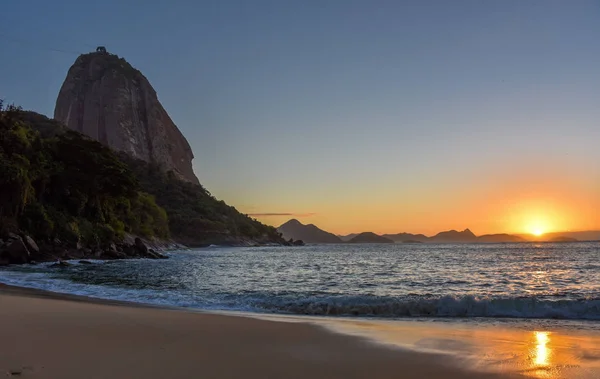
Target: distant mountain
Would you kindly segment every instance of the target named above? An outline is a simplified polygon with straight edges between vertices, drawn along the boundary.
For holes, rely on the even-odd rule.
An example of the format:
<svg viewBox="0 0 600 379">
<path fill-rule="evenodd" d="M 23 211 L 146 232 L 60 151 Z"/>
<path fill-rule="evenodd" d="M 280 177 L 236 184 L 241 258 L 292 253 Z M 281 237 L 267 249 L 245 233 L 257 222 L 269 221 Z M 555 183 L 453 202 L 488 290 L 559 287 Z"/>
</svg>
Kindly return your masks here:
<svg viewBox="0 0 600 379">
<path fill-rule="evenodd" d="M 578 242 L 578 240 L 577 239 L 563 236 L 559 236 L 549 239 L 549 241 L 554 242 Z"/>
<path fill-rule="evenodd" d="M 303 225 L 297 220 L 290 220 L 278 228 L 285 238 L 301 239 L 306 243 L 388 243 L 392 242 L 403 243 L 513 243 L 532 241 L 569 242 L 580 241 L 591 241 L 600 240 L 600 231 L 561 232 L 544 234 L 541 238 L 526 234 L 489 234 L 477 236 L 469 229 L 461 231 L 454 230 L 444 231 L 431 237 L 421 234 L 403 233 L 378 235 L 372 232 L 356 233 L 345 235 L 335 235 L 322 230 L 314 225 Z"/>
<path fill-rule="evenodd" d="M 360 233 L 350 233 L 352 234 L 344 235 L 338 235 L 338 236 L 342 241 L 347 242 L 351 240 L 351 239 L 355 237 Z"/>
<path fill-rule="evenodd" d="M 477 242 L 477 237 L 469 229 L 465 229 L 465 230 L 461 232 L 454 230 L 447 231 L 441 232 L 430 238 L 430 242 L 456 243 L 464 243 Z"/>
<path fill-rule="evenodd" d="M 347 242 L 352 243 L 394 243 L 394 241 L 390 239 L 383 237 L 371 232 L 365 232 L 359 234 Z"/>
<path fill-rule="evenodd" d="M 526 242 L 526 240 L 519 236 L 507 234 L 488 234 L 477 237 L 477 242 L 482 243 L 507 243 Z"/>
<path fill-rule="evenodd" d="M 413 242 L 415 241 L 422 242 L 426 242 L 430 239 L 428 237 L 422 234 L 400 233 L 396 234 L 384 234 L 383 237 L 393 240 L 395 242 L 405 242 L 409 241 Z"/>
<path fill-rule="evenodd" d="M 337 236 L 331 233 L 325 231 L 312 224 L 306 225 L 295 219 L 291 219 L 277 228 L 277 229 L 287 241 L 291 238 L 295 240 L 301 240 L 307 243 L 343 243 L 343 241 Z"/>
<path fill-rule="evenodd" d="M 546 233 L 542 236 L 538 238 L 534 238 L 532 235 L 522 234 L 518 235 L 528 240 L 545 241 L 551 241 L 556 238 L 563 237 L 570 238 L 574 239 L 578 241 L 600 241 L 600 231 L 595 231 L 591 231 L 561 232 Z"/>
</svg>

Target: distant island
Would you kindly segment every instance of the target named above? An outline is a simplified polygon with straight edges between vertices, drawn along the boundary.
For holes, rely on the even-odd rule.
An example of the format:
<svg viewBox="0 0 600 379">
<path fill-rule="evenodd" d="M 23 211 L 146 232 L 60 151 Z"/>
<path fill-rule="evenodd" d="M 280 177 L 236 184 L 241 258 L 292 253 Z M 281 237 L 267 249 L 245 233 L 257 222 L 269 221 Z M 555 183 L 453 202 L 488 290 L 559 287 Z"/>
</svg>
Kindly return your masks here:
<svg viewBox="0 0 600 379">
<path fill-rule="evenodd" d="M 496 243 L 517 242 L 527 242 L 523 237 L 507 234 L 489 234 L 487 235 L 483 235 L 478 237 L 476 242 L 487 243 Z"/>
<path fill-rule="evenodd" d="M 359 234 L 347 242 L 350 243 L 394 243 L 394 241 L 390 239 L 383 237 L 371 232 L 364 232 Z"/>
<path fill-rule="evenodd" d="M 421 234 L 400 233 L 396 234 L 384 234 L 383 236 L 392 240 L 396 242 L 412 241 L 421 242 L 427 242 L 429 238 L 426 236 L 422 234 Z"/>
<path fill-rule="evenodd" d="M 476 235 L 468 228 L 461 231 L 454 230 L 442 231 L 430 237 L 423 234 L 400 233 L 379 235 L 372 232 L 354 233 L 346 235 L 336 235 L 319 228 L 313 224 L 306 225 L 295 219 L 291 219 L 276 229 L 286 239 L 302 240 L 307 243 L 331 243 L 335 244 L 344 243 L 405 243 L 410 244 L 423 243 L 515 243 L 532 241 L 537 242 L 572 242 L 600 240 L 600 231 L 565 232 L 559 233 L 548 233 L 541 237 L 522 234 L 517 235 L 502 233 L 494 234 Z"/>
<path fill-rule="evenodd" d="M 281 233 L 283 238 L 287 240 L 291 239 L 296 240 L 301 240 L 305 243 L 344 243 L 338 236 L 320 229 L 316 226 L 312 224 L 306 225 L 295 219 L 291 219 L 277 228 L 278 232 Z"/>
<path fill-rule="evenodd" d="M 563 236 L 560 236 L 552 238 L 548 241 L 553 242 L 575 242 L 579 241 L 577 239 Z"/>
</svg>

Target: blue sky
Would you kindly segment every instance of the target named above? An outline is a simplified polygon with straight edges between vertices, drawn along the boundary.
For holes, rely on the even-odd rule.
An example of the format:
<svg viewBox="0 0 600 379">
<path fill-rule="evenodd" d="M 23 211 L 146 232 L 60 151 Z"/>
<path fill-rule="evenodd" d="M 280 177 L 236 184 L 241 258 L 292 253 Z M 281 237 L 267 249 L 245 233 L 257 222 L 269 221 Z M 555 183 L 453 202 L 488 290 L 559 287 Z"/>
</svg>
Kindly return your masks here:
<svg viewBox="0 0 600 379">
<path fill-rule="evenodd" d="M 194 167 L 199 179 L 212 193 L 248 213 L 291 213 L 341 233 L 359 230 L 433 232 L 435 228 L 468 227 L 481 231 L 519 229 L 502 222 L 501 212 L 522 199 L 522 193 L 489 215 L 477 215 L 478 202 L 499 202 L 494 191 L 507 184 L 565 205 L 565 198 L 578 197 L 577 208 L 596 207 L 600 180 L 600 43 L 600 3 L 592 1 L 207 1 L 144 2 L 107 0 L 102 2 L 22 0 L 4 4 L 0 13 L 0 97 L 51 116 L 58 90 L 78 52 L 87 52 L 100 45 L 125 58 L 148 77 L 166 109 L 192 145 L 196 157 Z M 539 186 L 559 171 L 570 175 L 545 189 Z M 587 221 L 576 228 L 600 227 L 597 217 L 571 217 Z M 452 220 L 452 215 L 468 206 L 470 218 Z M 260 217 L 276 225 L 288 217 Z"/>
</svg>

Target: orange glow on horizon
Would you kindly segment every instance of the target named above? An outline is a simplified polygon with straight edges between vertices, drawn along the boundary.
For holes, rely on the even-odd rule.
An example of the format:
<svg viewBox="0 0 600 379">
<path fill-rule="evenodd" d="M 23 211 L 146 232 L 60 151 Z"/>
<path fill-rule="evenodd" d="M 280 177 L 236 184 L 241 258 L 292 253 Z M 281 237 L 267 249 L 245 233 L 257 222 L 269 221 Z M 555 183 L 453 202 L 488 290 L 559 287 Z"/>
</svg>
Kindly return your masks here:
<svg viewBox="0 0 600 379">
<path fill-rule="evenodd" d="M 296 196 L 286 193 L 278 197 L 270 196 L 251 204 L 254 210 L 281 212 L 281 216 L 257 218 L 261 221 L 277 227 L 292 218 L 298 218 L 302 223 L 313 224 L 326 231 L 340 235 L 369 231 L 379 234 L 393 234 L 402 232 L 432 236 L 442 231 L 471 229 L 476 235 L 503 233 L 528 235 L 538 237 L 558 232 L 600 230 L 600 216 L 599 177 L 587 175 L 557 164 L 547 169 L 512 166 L 504 170 L 487 168 L 480 172 L 474 172 L 472 180 L 458 181 L 453 178 L 428 178 L 412 181 L 391 178 L 389 182 L 376 183 L 366 191 L 347 186 L 342 191 L 339 183 L 325 188 L 301 188 L 303 192 Z M 488 171 L 495 172 L 492 177 Z"/>
</svg>

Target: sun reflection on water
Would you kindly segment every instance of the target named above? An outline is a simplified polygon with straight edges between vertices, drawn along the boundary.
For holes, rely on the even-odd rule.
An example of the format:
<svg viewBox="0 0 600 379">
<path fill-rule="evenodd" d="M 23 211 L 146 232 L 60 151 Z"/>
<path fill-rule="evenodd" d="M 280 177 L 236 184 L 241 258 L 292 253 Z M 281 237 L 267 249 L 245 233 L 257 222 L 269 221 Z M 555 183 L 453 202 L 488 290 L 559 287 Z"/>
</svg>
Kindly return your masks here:
<svg viewBox="0 0 600 379">
<path fill-rule="evenodd" d="M 536 331 L 534 333 L 536 341 L 534 356 L 534 364 L 537 366 L 549 366 L 550 350 L 547 346 L 548 342 L 550 341 L 549 332 L 540 332 Z"/>
</svg>

